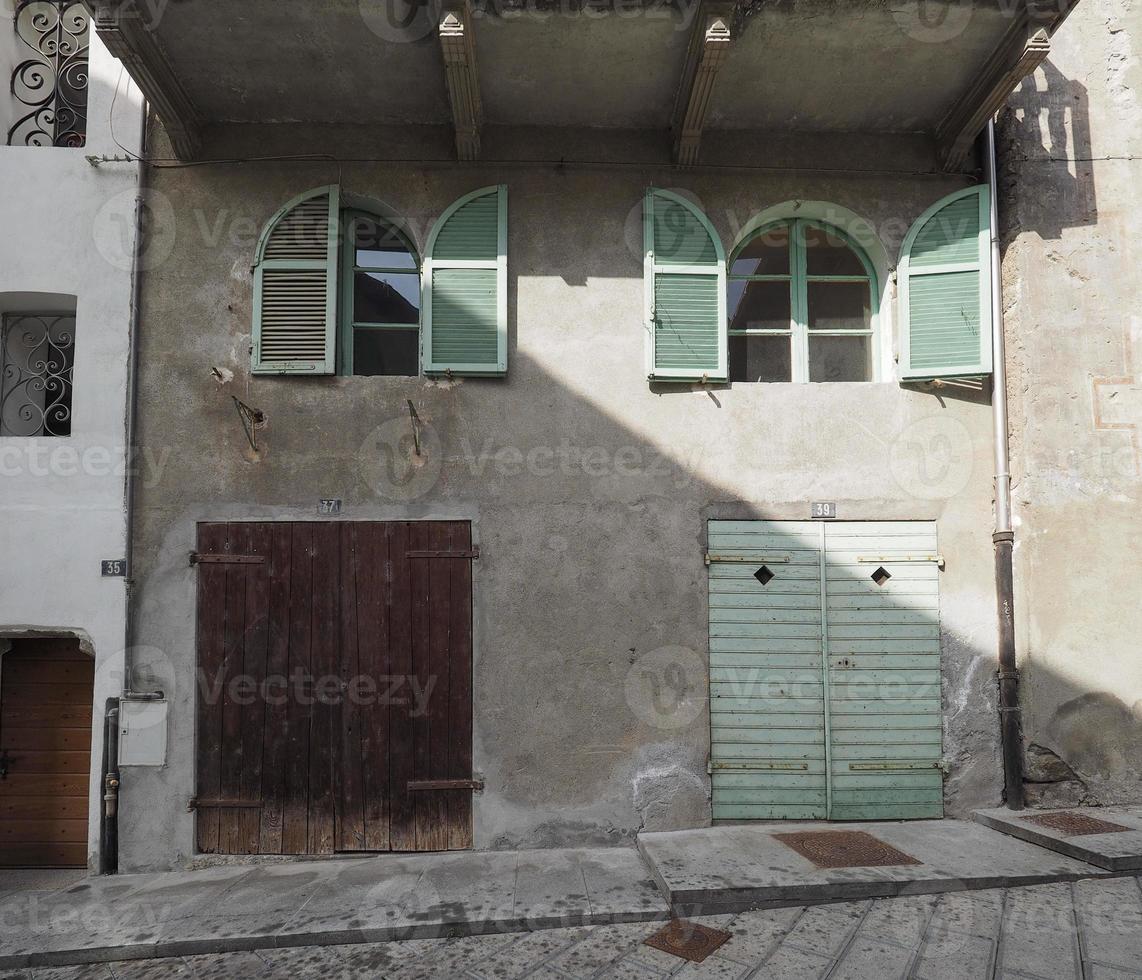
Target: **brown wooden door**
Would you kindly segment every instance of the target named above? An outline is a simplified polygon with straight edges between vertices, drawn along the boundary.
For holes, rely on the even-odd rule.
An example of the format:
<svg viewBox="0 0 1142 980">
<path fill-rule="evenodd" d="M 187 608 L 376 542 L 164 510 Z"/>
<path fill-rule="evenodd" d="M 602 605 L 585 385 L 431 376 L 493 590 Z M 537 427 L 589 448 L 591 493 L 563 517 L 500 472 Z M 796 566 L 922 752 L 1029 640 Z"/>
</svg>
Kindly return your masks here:
<svg viewBox="0 0 1142 980">
<path fill-rule="evenodd" d="M 0 658 L 0 774 L 0 839 L 0 867 L 85 867 L 88 859 L 88 815 L 94 663 L 78 649 L 78 641 L 66 639 L 24 639 L 12 641 L 12 648 Z"/>
<path fill-rule="evenodd" d="M 413 851 L 471 847 L 471 789 L 417 788 L 417 783 L 472 779 L 472 637 L 471 530 L 469 522 L 277 522 L 198 525 L 198 640 L 197 843 L 207 853 L 315 854 L 339 851 Z"/>
</svg>

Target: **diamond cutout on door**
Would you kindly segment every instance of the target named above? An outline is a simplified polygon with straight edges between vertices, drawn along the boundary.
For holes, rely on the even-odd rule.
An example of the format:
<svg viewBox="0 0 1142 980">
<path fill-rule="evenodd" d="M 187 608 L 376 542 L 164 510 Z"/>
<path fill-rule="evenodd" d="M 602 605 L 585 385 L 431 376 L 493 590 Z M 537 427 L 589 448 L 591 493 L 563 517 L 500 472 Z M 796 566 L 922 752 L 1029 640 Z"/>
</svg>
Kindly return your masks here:
<svg viewBox="0 0 1142 980">
<path fill-rule="evenodd" d="M 776 576 L 766 565 L 763 565 L 754 572 L 754 577 L 764 586 Z"/>
<path fill-rule="evenodd" d="M 879 586 L 883 586 L 892 576 L 883 566 L 879 566 L 871 575 L 872 580 Z"/>
</svg>

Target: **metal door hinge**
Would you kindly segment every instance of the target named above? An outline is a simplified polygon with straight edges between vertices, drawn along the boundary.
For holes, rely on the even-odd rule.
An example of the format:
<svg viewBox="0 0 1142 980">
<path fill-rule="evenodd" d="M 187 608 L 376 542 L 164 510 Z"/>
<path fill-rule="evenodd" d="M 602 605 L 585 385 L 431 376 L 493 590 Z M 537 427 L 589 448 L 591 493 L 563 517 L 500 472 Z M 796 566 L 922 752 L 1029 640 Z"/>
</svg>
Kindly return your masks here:
<svg viewBox="0 0 1142 980">
<path fill-rule="evenodd" d="M 857 560 L 861 563 L 875 563 L 879 564 L 915 562 L 924 563 L 928 562 L 935 563 L 940 571 L 945 569 L 945 560 L 943 555 L 936 555 L 914 555 L 898 556 L 890 555 L 868 556 L 859 556 Z"/>
<path fill-rule="evenodd" d="M 262 564 L 266 562 L 266 555 L 244 555 L 225 553 L 205 553 L 191 552 L 189 558 L 190 565 L 219 563 L 224 564 Z"/>
<path fill-rule="evenodd" d="M 262 809 L 265 805 L 263 801 L 247 800 L 213 799 L 206 799 L 190 798 L 187 803 L 187 811 L 206 809 L 232 808 L 253 809 Z"/>
<path fill-rule="evenodd" d="M 706 566 L 715 563 L 758 563 L 762 564 L 781 563 L 790 563 L 793 557 L 788 554 L 743 556 L 739 555 L 726 555 L 706 553 L 704 559 Z"/>
<path fill-rule="evenodd" d="M 480 556 L 480 550 L 478 546 L 466 550 L 433 550 L 429 549 L 407 550 L 405 554 L 405 558 L 463 558 L 477 560 Z"/>
<path fill-rule="evenodd" d="M 885 762 L 869 763 L 849 762 L 849 771 L 911 771 L 937 769 L 946 773 L 949 765 L 945 759 L 935 761 L 897 762 Z"/>
<path fill-rule="evenodd" d="M 708 762 L 707 771 L 711 774 L 716 771 L 723 772 L 784 771 L 808 771 L 808 763 L 778 762 L 747 762 L 735 761 L 733 762 Z"/>
<path fill-rule="evenodd" d="M 482 793 L 485 785 L 483 779 L 427 779 L 425 780 L 409 780 L 406 787 L 409 792 L 459 790 L 470 790 Z"/>
</svg>

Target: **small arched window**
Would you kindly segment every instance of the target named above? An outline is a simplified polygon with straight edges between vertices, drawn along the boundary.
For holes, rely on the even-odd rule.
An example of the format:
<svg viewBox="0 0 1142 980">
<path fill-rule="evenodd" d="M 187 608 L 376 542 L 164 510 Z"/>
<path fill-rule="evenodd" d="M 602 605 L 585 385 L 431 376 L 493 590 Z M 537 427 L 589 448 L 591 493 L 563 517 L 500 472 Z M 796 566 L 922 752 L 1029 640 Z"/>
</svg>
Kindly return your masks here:
<svg viewBox="0 0 1142 980">
<path fill-rule="evenodd" d="M 345 375 L 397 375 L 414 376 L 419 373 L 421 287 L 419 258 L 411 244 L 395 226 L 374 214 L 356 210 L 342 211 L 342 291 L 339 360 L 339 373 Z"/>
<path fill-rule="evenodd" d="M 810 219 L 789 219 L 762 226 L 740 244 L 730 259 L 727 300 L 729 380 L 739 382 L 816 382 L 876 380 L 876 346 L 877 298 L 876 279 L 870 260 L 841 230 Z"/>
</svg>

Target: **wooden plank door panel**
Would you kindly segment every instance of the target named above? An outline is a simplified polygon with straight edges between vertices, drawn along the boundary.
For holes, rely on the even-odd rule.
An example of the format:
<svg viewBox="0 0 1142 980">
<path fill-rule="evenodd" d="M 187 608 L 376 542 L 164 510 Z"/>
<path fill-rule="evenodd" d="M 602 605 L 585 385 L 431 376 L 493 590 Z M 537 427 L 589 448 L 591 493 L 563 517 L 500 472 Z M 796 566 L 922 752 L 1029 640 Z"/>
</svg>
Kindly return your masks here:
<svg viewBox="0 0 1142 980">
<path fill-rule="evenodd" d="M 245 747 L 242 742 L 242 706 L 239 691 L 244 668 L 246 625 L 246 583 L 248 564 L 223 564 L 225 583 L 222 675 L 226 681 L 221 690 L 220 798 L 227 801 L 242 800 L 242 785 L 245 762 Z M 229 854 L 243 853 L 240 844 L 240 824 L 243 808 L 221 805 L 218 809 L 219 852 Z M 223 552 L 244 555 L 249 553 L 248 526 L 244 524 L 227 525 Z"/>
<path fill-rule="evenodd" d="M 15 640 L 10 651 L 0 658 L 0 749 L 7 753 L 10 771 L 0 782 L 0 867 L 85 867 L 88 859 L 88 802 L 94 662 L 80 650 L 77 641 L 68 639 Z"/>
<path fill-rule="evenodd" d="M 362 682 L 372 694 L 362 706 L 360 713 L 360 783 L 364 815 L 364 838 L 362 849 L 373 851 L 388 851 L 391 845 L 390 830 L 391 810 L 390 765 L 391 745 L 390 720 L 392 710 L 388 693 L 393 672 L 390 634 L 391 630 L 392 564 L 390 549 L 391 524 L 372 523 L 359 526 L 360 547 L 358 563 L 357 618 L 360 653 L 359 659 Z"/>
<path fill-rule="evenodd" d="M 823 819 L 827 811 L 827 792 L 820 586 L 820 527 L 809 524 L 755 521 L 712 521 L 708 522 L 711 742 L 714 819 Z"/>
<path fill-rule="evenodd" d="M 288 685 L 293 542 L 292 525 L 287 523 L 268 524 L 271 539 L 268 578 L 266 638 L 267 642 L 266 675 L 275 679 L 273 691 L 267 688 L 264 709 L 263 751 L 259 851 L 265 854 L 279 854 L 283 852 L 286 762 L 289 748 L 289 689 Z"/>
<path fill-rule="evenodd" d="M 262 557 L 263 562 L 200 562 L 197 610 L 200 682 L 198 714 L 198 847 L 205 852 L 237 853 L 320 854 L 337 851 L 436 850 L 471 846 L 471 790 L 409 790 L 411 780 L 471 779 L 471 531 L 468 522 L 299 522 L 208 524 L 199 526 L 199 552 Z"/>
<path fill-rule="evenodd" d="M 425 681 L 413 693 L 417 711 L 424 723 L 422 730 L 427 742 L 425 753 L 424 779 L 447 778 L 451 775 L 449 762 L 450 728 L 450 650 L 451 558 L 413 559 L 427 564 L 427 640 Z M 423 851 L 446 850 L 450 839 L 448 814 L 449 790 L 422 791 L 417 791 L 417 848 Z M 428 549 L 446 552 L 450 549 L 450 525 L 436 521 L 427 527 Z"/>
<path fill-rule="evenodd" d="M 415 724 L 407 697 L 395 696 L 389 712 L 389 770 L 391 801 L 390 833 L 392 851 L 416 851 L 416 819 L 414 794 L 408 790 L 408 783 L 414 778 Z M 391 613 L 390 638 L 393 684 L 399 677 L 404 696 L 410 692 L 411 679 L 414 675 L 411 560 L 405 556 L 412 545 L 415 523 L 395 522 L 389 528 L 390 609 Z"/>
<path fill-rule="evenodd" d="M 403 542 L 394 541 L 391 548 L 398 580 L 393 592 L 395 673 L 402 677 L 403 692 L 392 712 L 393 850 L 426 851 L 471 847 L 471 791 L 435 788 L 408 789 L 408 783 L 472 778 L 471 720 L 472 672 L 470 523 L 464 522 L 409 522 L 402 527 Z M 420 553 L 398 561 L 402 542 L 405 552 Z M 451 558 L 449 553 L 460 551 L 465 557 Z M 407 614 L 407 647 L 404 625 Z"/>
<path fill-rule="evenodd" d="M 335 847 L 335 820 L 334 791 L 335 751 L 340 745 L 340 722 L 343 693 L 337 686 L 340 672 L 338 652 L 340 620 L 338 609 L 340 594 L 340 532 L 335 523 L 317 523 L 312 526 L 313 535 L 312 584 L 313 621 L 311 646 L 313 691 L 310 720 L 309 811 L 309 838 L 307 854 L 333 854 Z"/>
<path fill-rule="evenodd" d="M 449 778 L 466 779 L 473 777 L 472 736 L 472 708 L 473 698 L 472 675 L 472 561 L 467 558 L 446 559 L 450 579 L 449 630 L 449 688 L 448 711 L 449 733 L 447 771 Z M 471 791 L 458 790 L 446 792 L 448 837 L 444 845 L 447 849 L 464 849 L 472 847 L 472 795 Z M 450 529 L 450 551 L 470 551 L 472 546 L 470 523 L 454 522 Z"/>
<path fill-rule="evenodd" d="M 915 560 L 937 555 L 936 526 L 930 522 L 846 522 L 828 524 L 825 537 L 832 774 L 832 820 L 942 818 L 943 779 L 939 764 L 942 748 L 940 680 L 939 571 L 934 561 Z M 881 567 L 888 572 L 888 578 L 873 575 Z"/>
<path fill-rule="evenodd" d="M 431 763 L 431 719 L 428 710 L 422 710 L 416 693 L 430 691 L 436 682 L 431 662 L 431 613 L 430 606 L 432 559 L 411 557 L 408 561 L 410 586 L 411 654 L 411 670 L 403 685 L 404 710 L 400 722 L 410 728 L 412 749 L 412 780 L 425 780 L 433 778 Z M 430 846 L 436 800 L 421 792 L 411 794 L 413 817 L 413 849 L 418 851 L 436 849 Z M 432 547 L 430 525 L 420 522 L 409 524 L 409 551 L 427 550 Z"/>
<path fill-rule="evenodd" d="M 268 624 L 270 572 L 273 555 L 273 525 L 260 523 L 247 525 L 247 554 L 264 557 L 265 563 L 245 565 L 245 624 L 243 670 L 248 680 L 246 704 L 241 709 L 241 740 L 244 755 L 239 791 L 242 801 L 264 800 L 262 777 L 265 759 L 266 729 L 266 689 L 269 635 Z M 240 810 L 238 820 L 238 841 L 241 854 L 257 854 L 261 852 L 261 828 L 262 814 L 259 808 L 246 807 Z"/>
<path fill-rule="evenodd" d="M 346 522 L 340 526 L 341 591 L 339 631 L 340 643 L 337 655 L 338 674 L 343 694 L 339 714 L 337 763 L 334 767 L 335 829 L 335 850 L 346 852 L 366 850 L 365 832 L 362 711 L 359 682 L 363 675 L 360 620 L 365 619 L 366 630 L 375 629 L 375 624 L 369 621 L 368 601 L 370 597 L 367 583 L 361 580 L 362 566 L 372 566 L 368 555 L 362 563 L 361 549 L 368 547 L 367 530 L 356 523 Z"/>
<path fill-rule="evenodd" d="M 292 549 L 289 615 L 287 724 L 286 751 L 283 796 L 282 854 L 305 854 L 309 845 L 309 791 L 312 682 L 312 653 L 313 579 L 312 575 L 313 523 L 294 523 L 292 527 Z"/>
<path fill-rule="evenodd" d="M 198 800 L 221 800 L 222 730 L 222 688 L 225 684 L 225 640 L 227 565 L 209 563 L 199 565 L 196 618 L 198 672 L 196 754 L 196 796 Z M 198 810 L 196 822 L 197 849 L 202 853 L 220 853 L 219 812 L 216 806 Z M 227 529 L 225 525 L 210 524 L 198 526 L 197 545 L 200 553 L 221 553 L 225 551 Z"/>
</svg>

